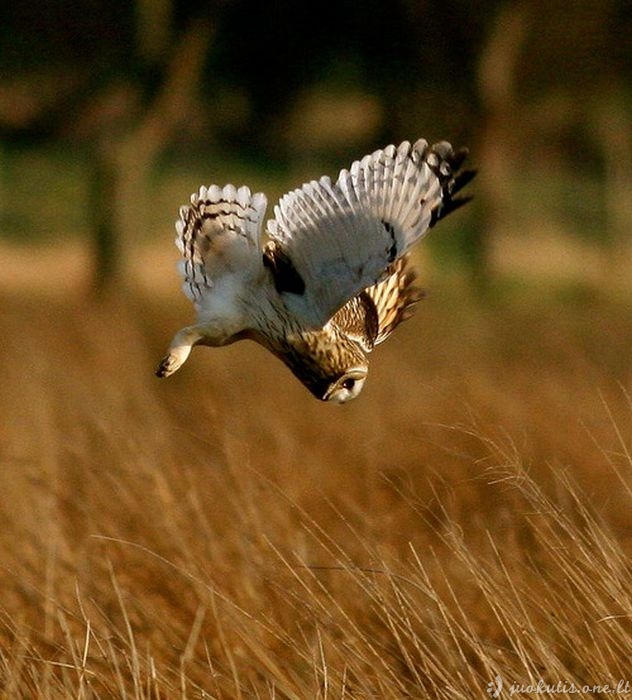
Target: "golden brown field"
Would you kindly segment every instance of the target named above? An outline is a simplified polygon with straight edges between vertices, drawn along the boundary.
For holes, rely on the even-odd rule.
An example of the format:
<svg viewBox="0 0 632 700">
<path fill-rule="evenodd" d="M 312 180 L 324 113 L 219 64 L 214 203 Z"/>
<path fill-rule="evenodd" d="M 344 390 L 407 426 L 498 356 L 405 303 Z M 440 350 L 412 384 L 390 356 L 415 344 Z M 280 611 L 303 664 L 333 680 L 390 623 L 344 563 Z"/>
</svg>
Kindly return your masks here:
<svg viewBox="0 0 632 700">
<path fill-rule="evenodd" d="M 544 294 L 537 286 L 497 288 L 483 305 L 439 279 L 414 317 L 374 356 L 371 375 L 361 398 L 344 407 L 319 404 L 270 355 L 250 342 L 219 350 L 197 350 L 187 365 L 170 380 L 157 381 L 152 372 L 173 332 L 191 318 L 191 311 L 173 287 L 169 297 L 137 293 L 96 303 L 71 290 L 58 297 L 3 291 L 0 307 L 2 386 L 0 398 L 1 519 L 0 682 L 6 698 L 295 698 L 487 698 L 487 685 L 498 673 L 505 683 L 500 697 L 510 697 L 510 685 L 544 682 L 595 686 L 632 680 L 632 400 L 632 308 L 599 292 Z M 623 684 L 615 697 L 630 697 Z"/>
</svg>

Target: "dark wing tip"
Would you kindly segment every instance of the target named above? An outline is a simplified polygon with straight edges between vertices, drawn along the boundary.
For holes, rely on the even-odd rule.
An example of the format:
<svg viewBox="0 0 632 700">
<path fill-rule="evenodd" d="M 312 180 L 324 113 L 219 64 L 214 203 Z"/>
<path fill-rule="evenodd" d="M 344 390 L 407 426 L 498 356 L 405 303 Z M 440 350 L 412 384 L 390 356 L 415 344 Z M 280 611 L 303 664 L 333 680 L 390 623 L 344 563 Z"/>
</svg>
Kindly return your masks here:
<svg viewBox="0 0 632 700">
<path fill-rule="evenodd" d="M 470 169 L 458 173 L 454 178 L 453 183 L 451 194 L 454 194 L 459 191 L 475 178 L 478 173 L 478 169 Z"/>
<path fill-rule="evenodd" d="M 461 197 L 454 199 L 451 198 L 445 201 L 440 211 L 440 216 L 437 218 L 443 218 L 452 212 L 458 209 L 472 200 L 474 196 L 470 195 L 469 196 Z"/>
<path fill-rule="evenodd" d="M 469 152 L 464 146 L 456 151 L 446 142 L 441 142 L 431 147 L 425 157 L 427 164 L 440 181 L 442 192 L 442 202 L 432 211 L 430 225 L 434 226 L 438 221 L 470 201 L 472 196 L 454 198 L 454 195 L 463 189 L 477 174 L 477 169 L 460 170 Z"/>
</svg>

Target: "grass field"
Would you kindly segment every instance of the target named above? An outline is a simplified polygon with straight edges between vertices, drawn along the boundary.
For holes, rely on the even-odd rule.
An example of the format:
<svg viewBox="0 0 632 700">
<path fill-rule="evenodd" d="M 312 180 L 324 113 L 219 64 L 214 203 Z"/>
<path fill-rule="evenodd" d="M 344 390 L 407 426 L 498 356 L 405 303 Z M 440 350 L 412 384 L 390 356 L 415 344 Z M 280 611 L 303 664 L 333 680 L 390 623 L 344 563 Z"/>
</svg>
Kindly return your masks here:
<svg viewBox="0 0 632 700">
<path fill-rule="evenodd" d="M 0 554 L 0 682 L 6 698 L 450 698 L 486 698 L 488 683 L 499 674 L 504 684 L 500 697 L 537 681 L 591 686 L 583 697 L 602 697 L 592 686 L 618 685 L 616 697 L 630 697 L 632 633 L 632 308 L 598 293 L 543 295 L 536 288 L 496 289 L 483 305 L 438 280 L 416 315 L 375 355 L 367 386 L 359 400 L 341 408 L 317 403 L 277 360 L 249 342 L 218 350 L 197 350 L 183 370 L 169 380 L 157 381 L 152 372 L 173 332 L 192 317 L 184 299 L 140 293 L 97 303 L 70 289 L 58 297 L 3 290 L 0 311 L 2 386 L 0 393 Z"/>
</svg>

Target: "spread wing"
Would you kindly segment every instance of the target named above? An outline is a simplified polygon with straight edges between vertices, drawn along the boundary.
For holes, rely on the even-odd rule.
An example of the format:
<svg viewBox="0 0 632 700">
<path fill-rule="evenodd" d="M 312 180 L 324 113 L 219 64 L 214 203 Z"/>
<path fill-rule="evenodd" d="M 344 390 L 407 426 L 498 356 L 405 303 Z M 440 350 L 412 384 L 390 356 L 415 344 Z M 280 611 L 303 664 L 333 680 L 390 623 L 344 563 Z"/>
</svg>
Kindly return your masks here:
<svg viewBox="0 0 632 700">
<path fill-rule="evenodd" d="M 254 273 L 261 268 L 261 225 L 267 205 L 266 196 L 261 193 L 251 194 L 250 189 L 244 186 L 237 189 L 232 184 L 221 188 L 214 185 L 208 188 L 203 187 L 191 196 L 190 204 L 180 208 L 180 217 L 176 224 L 176 244 L 183 257 L 178 267 L 184 279 L 183 290 L 189 299 L 199 308 L 206 293 L 221 280 L 233 275 L 236 280 Z"/>
<path fill-rule="evenodd" d="M 458 172 L 467 152 L 463 150 L 455 152 L 446 141 L 429 147 L 426 141 L 420 139 L 412 146 L 405 141 L 399 147 L 389 146 L 353 163 L 350 169 L 341 171 L 335 184 L 327 177 L 308 183 L 284 196 L 275 208 L 275 218 L 268 222 L 269 241 L 264 252 L 264 262 L 272 270 L 277 288 L 289 309 L 308 327 L 320 328 L 347 302 L 381 280 L 389 267 L 399 258 L 442 217 L 468 200 L 453 197 L 474 175 L 473 171 Z"/>
<path fill-rule="evenodd" d="M 415 305 L 423 296 L 422 290 L 414 285 L 416 274 L 409 264 L 409 256 L 405 255 L 390 266 L 384 279 L 378 283 L 366 289 L 348 302 L 332 317 L 331 322 L 343 330 L 347 336 L 355 340 L 367 352 L 390 336 L 397 326 L 413 314 Z"/>
</svg>

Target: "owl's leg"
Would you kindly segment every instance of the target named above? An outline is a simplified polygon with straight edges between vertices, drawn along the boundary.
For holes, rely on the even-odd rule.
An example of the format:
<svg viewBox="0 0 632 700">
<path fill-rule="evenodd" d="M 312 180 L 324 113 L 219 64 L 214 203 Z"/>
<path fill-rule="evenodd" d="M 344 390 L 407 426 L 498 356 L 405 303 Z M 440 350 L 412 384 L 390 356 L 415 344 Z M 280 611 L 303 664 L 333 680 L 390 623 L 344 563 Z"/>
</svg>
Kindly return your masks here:
<svg viewBox="0 0 632 700">
<path fill-rule="evenodd" d="M 205 335 L 203 327 L 194 325 L 181 329 L 174 337 L 171 343 L 168 354 L 161 360 L 155 373 L 159 377 L 165 377 L 169 376 L 179 369 L 187 359 L 193 346 L 201 340 Z"/>
</svg>

